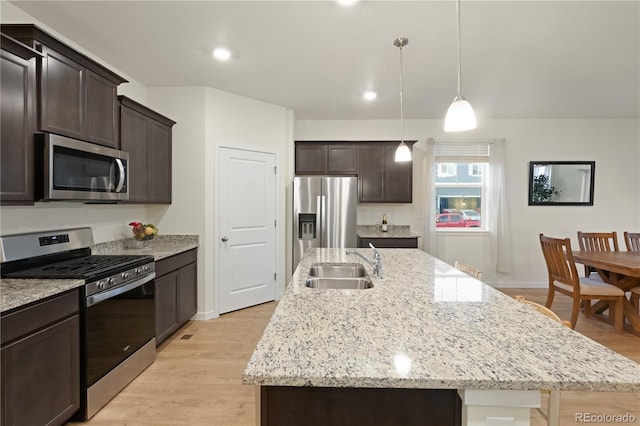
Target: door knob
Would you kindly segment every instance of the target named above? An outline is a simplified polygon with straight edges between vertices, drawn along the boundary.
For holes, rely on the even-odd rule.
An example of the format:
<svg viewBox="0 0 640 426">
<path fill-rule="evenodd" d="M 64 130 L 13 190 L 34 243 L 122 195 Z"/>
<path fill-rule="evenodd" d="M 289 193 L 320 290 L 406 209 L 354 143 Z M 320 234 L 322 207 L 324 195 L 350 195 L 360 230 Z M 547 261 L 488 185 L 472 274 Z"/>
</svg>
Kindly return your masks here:
<svg viewBox="0 0 640 426">
<path fill-rule="evenodd" d="M 228 237 L 227 236 L 223 236 L 221 240 L 223 241 L 221 242 L 226 242 L 228 241 Z"/>
</svg>

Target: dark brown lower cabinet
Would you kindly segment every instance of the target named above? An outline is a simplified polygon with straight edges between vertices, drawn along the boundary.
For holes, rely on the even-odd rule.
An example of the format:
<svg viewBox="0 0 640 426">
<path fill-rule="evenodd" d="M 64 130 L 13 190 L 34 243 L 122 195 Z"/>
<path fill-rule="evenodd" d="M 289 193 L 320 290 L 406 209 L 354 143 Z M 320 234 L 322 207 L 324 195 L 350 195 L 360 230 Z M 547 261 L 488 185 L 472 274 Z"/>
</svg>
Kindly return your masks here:
<svg viewBox="0 0 640 426">
<path fill-rule="evenodd" d="M 1 413 L 1 425 L 6 426 L 41 425 L 62 425 L 80 408 L 80 368 L 79 297 L 77 289 L 69 292 L 2 316 L 2 347 L 0 351 L 2 380 Z"/>
<path fill-rule="evenodd" d="M 358 238 L 358 248 L 368 248 L 370 242 L 377 248 L 418 248 L 418 244 L 417 237 L 413 238 Z"/>
<path fill-rule="evenodd" d="M 418 389 L 329 388 L 307 387 L 290 387 L 264 386 L 260 389 L 260 425 L 265 426 L 322 426 L 365 425 L 388 426 L 461 426 L 461 402 L 456 390 Z"/>
<path fill-rule="evenodd" d="M 156 262 L 155 294 L 156 298 L 156 344 L 158 345 L 165 340 L 192 317 L 197 312 L 197 249 L 188 251 Z"/>
</svg>

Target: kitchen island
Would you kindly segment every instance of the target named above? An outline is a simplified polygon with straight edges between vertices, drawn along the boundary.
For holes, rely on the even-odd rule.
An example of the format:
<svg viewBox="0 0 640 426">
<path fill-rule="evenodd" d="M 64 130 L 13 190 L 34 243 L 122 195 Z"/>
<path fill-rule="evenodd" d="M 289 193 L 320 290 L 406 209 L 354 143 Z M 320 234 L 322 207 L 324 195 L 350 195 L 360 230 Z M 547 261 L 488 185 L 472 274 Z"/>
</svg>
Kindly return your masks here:
<svg viewBox="0 0 640 426">
<path fill-rule="evenodd" d="M 427 254 L 417 249 L 381 249 L 384 279 L 374 278 L 371 267 L 365 265 L 375 287 L 363 290 L 323 290 L 307 288 L 304 282 L 313 263 L 362 262 L 355 255 L 346 255 L 344 249 L 311 249 L 305 254 L 251 358 L 243 375 L 243 383 L 258 386 L 259 424 L 355 424 L 371 411 L 379 421 L 374 424 L 394 424 L 393 415 L 413 415 L 395 424 L 424 424 L 421 419 L 441 416 L 444 424 L 482 425 L 493 418 L 519 425 L 529 424 L 529 409 L 539 405 L 541 388 L 553 390 L 640 392 L 640 365 L 579 334 Z M 315 411 L 328 413 L 321 423 L 314 423 Z M 359 249 L 368 258 L 372 257 L 371 249 Z"/>
</svg>

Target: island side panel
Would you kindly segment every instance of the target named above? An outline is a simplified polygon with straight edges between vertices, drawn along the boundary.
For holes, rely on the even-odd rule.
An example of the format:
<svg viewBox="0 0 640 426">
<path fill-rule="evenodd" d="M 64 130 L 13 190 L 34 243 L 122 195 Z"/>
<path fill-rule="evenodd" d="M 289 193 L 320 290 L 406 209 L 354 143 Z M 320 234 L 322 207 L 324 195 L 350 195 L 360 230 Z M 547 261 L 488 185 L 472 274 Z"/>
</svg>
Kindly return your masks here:
<svg viewBox="0 0 640 426">
<path fill-rule="evenodd" d="M 461 400 L 456 390 L 418 389 L 336 388 L 272 386 L 261 386 L 259 399 L 260 426 L 321 426 L 374 424 L 378 426 L 431 426 L 442 425 L 461 426 Z"/>
</svg>

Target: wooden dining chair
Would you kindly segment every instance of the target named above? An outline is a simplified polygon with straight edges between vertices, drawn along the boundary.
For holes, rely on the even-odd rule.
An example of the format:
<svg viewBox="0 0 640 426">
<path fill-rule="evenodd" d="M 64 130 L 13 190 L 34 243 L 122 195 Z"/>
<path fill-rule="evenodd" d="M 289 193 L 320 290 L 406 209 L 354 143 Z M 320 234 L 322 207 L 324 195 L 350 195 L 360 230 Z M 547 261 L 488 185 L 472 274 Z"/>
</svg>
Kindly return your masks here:
<svg viewBox="0 0 640 426">
<path fill-rule="evenodd" d="M 539 237 L 548 272 L 548 294 L 545 306 L 551 308 L 556 291 L 566 295 L 573 299 L 570 323 L 574 330 L 578 317 L 581 302 L 584 302 L 584 314 L 590 316 L 591 300 L 595 299 L 609 301 L 609 315 L 614 323 L 616 333 L 623 333 L 623 311 L 624 291 L 617 287 L 592 278 L 582 277 L 578 275 L 572 252 L 570 238 L 561 239 L 545 236 L 541 233 Z"/>
<path fill-rule="evenodd" d="M 556 390 L 540 390 L 543 395 L 548 394 L 548 401 L 546 413 L 539 408 L 537 409 L 547 421 L 548 426 L 559 426 L 560 398 L 560 391 Z M 524 296 L 516 295 L 515 299 L 533 308 L 544 315 L 570 328 L 571 328 L 571 323 L 565 320 L 561 320 L 560 317 L 548 308 L 540 304 L 526 300 Z"/>
<path fill-rule="evenodd" d="M 457 261 L 454 263 L 454 267 L 459 270 L 479 280 L 483 279 L 482 278 L 483 272 L 478 270 L 478 269 L 471 265 Z"/>
<path fill-rule="evenodd" d="M 577 234 L 579 247 L 581 251 L 598 251 L 600 252 L 619 251 L 617 235 L 616 231 L 610 232 L 595 232 L 589 233 L 578 231 Z M 585 276 L 588 277 L 596 270 L 586 264 L 584 267 L 585 271 Z"/>
<path fill-rule="evenodd" d="M 627 250 L 627 251 L 632 252 L 640 252 L 640 233 L 630 233 L 626 231 L 624 233 L 624 239 Z"/>
</svg>

